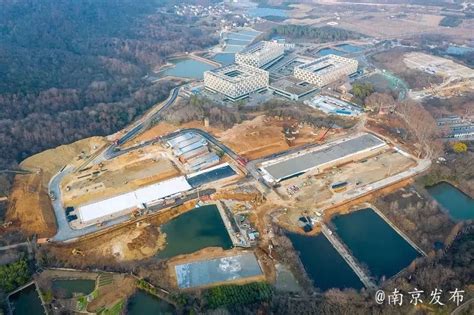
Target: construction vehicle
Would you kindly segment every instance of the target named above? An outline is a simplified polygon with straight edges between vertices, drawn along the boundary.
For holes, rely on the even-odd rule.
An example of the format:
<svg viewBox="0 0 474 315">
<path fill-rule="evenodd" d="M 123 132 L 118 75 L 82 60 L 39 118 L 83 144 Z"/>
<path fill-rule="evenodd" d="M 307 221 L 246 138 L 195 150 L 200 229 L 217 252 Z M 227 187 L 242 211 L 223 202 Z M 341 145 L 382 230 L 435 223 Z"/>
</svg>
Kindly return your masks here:
<svg viewBox="0 0 474 315">
<path fill-rule="evenodd" d="M 328 132 L 333 128 L 334 124 L 335 123 L 331 123 L 330 125 L 323 134 L 318 141 L 323 141 Z"/>
<path fill-rule="evenodd" d="M 54 201 L 56 200 L 56 194 L 55 196 L 54 192 L 50 192 L 49 195 L 51 200 Z"/>
<path fill-rule="evenodd" d="M 75 256 L 85 256 L 85 255 L 82 250 L 75 248 L 72 250 L 72 254 Z"/>
<path fill-rule="evenodd" d="M 248 162 L 248 159 L 240 156 L 237 159 L 237 161 L 240 165 L 245 167 Z"/>
</svg>

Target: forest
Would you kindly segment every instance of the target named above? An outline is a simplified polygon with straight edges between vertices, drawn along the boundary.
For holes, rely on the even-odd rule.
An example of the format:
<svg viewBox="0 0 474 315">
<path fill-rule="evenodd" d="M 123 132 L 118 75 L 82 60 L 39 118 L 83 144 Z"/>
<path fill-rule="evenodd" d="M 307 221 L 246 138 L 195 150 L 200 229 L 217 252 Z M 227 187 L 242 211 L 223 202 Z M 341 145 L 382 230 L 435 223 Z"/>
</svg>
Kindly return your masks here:
<svg viewBox="0 0 474 315">
<path fill-rule="evenodd" d="M 309 39 L 314 40 L 321 43 L 335 41 L 342 41 L 352 39 L 358 39 L 362 37 L 362 35 L 355 32 L 333 27 L 328 26 L 316 27 L 304 25 L 299 25 L 290 24 L 286 25 L 279 25 L 273 28 L 269 34 L 269 38 L 276 36 L 285 36 L 289 37 L 293 39 Z"/>
<path fill-rule="evenodd" d="M 43 150 L 90 136 L 110 134 L 122 128 L 157 102 L 167 97 L 172 84 L 168 83 L 152 84 L 142 78 L 155 67 L 164 63 L 167 56 L 175 53 L 200 49 L 216 43 L 215 29 L 200 24 L 200 20 L 168 14 L 159 10 L 165 1 L 148 0 L 140 1 L 123 0 L 113 1 L 68 0 L 12 1 L 2 1 L 0 17 L 0 169 L 15 168 L 21 160 Z M 191 24 L 200 26 L 190 29 Z"/>
</svg>

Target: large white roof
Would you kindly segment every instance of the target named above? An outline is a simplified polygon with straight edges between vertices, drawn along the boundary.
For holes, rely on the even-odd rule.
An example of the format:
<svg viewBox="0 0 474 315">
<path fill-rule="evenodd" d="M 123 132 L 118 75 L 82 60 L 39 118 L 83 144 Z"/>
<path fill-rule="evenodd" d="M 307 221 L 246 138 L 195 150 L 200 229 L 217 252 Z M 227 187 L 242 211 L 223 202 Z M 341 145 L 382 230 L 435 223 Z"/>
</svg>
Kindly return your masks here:
<svg viewBox="0 0 474 315">
<path fill-rule="evenodd" d="M 141 188 L 135 191 L 126 193 L 90 204 L 79 207 L 78 211 L 80 219 L 83 223 L 90 221 L 129 209 L 136 208 L 144 204 L 150 204 L 160 199 L 182 192 L 192 189 L 192 188 L 186 180 L 184 175 Z"/>
</svg>

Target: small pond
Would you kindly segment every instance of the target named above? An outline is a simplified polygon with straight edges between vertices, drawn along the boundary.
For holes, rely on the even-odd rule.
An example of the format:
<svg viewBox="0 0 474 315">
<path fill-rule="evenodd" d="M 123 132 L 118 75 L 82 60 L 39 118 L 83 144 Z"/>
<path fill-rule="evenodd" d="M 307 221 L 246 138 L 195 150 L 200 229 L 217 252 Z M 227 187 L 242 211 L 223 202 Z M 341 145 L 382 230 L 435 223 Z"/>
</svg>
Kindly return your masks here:
<svg viewBox="0 0 474 315">
<path fill-rule="evenodd" d="M 474 200 L 455 187 L 450 184 L 446 182 L 442 182 L 438 184 L 427 188 L 427 189 L 430 194 L 443 208 L 447 210 L 452 219 L 456 221 L 469 220 L 474 219 Z"/>
</svg>

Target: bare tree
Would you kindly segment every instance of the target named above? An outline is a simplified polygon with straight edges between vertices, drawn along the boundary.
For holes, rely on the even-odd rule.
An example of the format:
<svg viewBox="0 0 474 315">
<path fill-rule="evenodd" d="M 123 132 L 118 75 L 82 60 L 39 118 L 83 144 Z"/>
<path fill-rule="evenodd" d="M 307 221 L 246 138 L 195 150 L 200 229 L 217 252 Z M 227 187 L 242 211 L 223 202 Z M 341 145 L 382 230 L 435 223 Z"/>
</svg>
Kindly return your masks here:
<svg viewBox="0 0 474 315">
<path fill-rule="evenodd" d="M 422 147 L 427 158 L 431 158 L 439 155 L 443 148 L 441 141 L 438 139 L 440 132 L 434 119 L 428 111 L 424 109 L 422 105 L 412 100 L 406 100 L 406 101 L 399 103 L 396 108 L 397 113 L 404 119 L 410 129 L 418 140 L 419 143 Z"/>
</svg>

